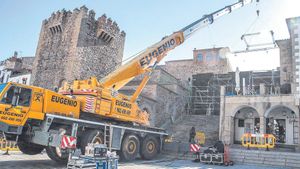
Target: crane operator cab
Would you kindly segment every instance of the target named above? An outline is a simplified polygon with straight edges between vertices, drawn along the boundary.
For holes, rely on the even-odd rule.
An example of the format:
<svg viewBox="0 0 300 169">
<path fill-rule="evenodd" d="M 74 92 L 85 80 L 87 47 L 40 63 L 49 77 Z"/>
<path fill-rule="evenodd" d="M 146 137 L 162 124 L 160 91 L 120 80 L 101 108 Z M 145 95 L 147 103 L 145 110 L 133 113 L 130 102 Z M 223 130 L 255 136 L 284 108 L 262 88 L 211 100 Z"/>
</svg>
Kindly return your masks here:
<svg viewBox="0 0 300 169">
<path fill-rule="evenodd" d="M 66 96 L 61 95 L 53 91 L 41 88 L 34 86 L 29 86 L 12 82 L 0 84 L 0 131 L 4 132 L 6 136 L 13 136 L 13 138 L 22 133 L 23 128 L 29 126 L 26 126 L 26 122 L 35 122 L 32 124 L 37 124 L 45 118 L 45 113 L 77 118 L 79 117 L 79 113 L 80 103 L 75 99 L 70 98 Z"/>
<path fill-rule="evenodd" d="M 2 131 L 8 135 L 13 134 L 20 134 L 23 126 L 25 122 L 25 118 L 30 108 L 31 101 L 32 95 L 32 90 L 31 88 L 21 84 L 12 83 L 10 82 L 11 83 L 6 83 L 0 84 L 0 131 Z"/>
</svg>

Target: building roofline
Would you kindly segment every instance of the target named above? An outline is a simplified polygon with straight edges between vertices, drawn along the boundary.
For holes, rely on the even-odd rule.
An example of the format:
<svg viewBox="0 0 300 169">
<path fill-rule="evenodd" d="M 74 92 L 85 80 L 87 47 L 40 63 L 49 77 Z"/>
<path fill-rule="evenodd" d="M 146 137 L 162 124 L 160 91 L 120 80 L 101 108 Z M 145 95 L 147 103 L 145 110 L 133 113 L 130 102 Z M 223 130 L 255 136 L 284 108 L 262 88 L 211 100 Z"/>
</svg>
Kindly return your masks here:
<svg viewBox="0 0 300 169">
<path fill-rule="evenodd" d="M 183 59 L 179 60 L 174 60 L 164 61 L 167 62 L 175 62 L 188 61 L 195 61 L 192 59 Z"/>
</svg>

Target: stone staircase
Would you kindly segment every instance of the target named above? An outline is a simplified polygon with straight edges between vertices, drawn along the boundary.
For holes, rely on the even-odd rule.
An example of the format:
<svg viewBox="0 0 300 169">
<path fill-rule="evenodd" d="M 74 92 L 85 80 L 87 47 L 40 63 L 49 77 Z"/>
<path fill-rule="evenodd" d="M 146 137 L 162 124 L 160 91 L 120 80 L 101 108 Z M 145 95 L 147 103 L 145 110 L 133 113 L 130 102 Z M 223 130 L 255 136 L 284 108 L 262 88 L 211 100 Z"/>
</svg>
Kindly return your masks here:
<svg viewBox="0 0 300 169">
<path fill-rule="evenodd" d="M 169 134 L 173 135 L 175 141 L 182 142 L 188 142 L 190 129 L 194 126 L 196 129 L 196 131 L 201 131 L 205 133 L 206 138 L 205 145 L 212 145 L 218 140 L 219 124 L 219 116 L 215 116 L 195 115 L 186 115 L 181 118 L 177 120 L 172 124 L 167 127 L 166 128 Z"/>
<path fill-rule="evenodd" d="M 300 153 L 285 152 L 281 152 L 256 150 L 235 149 L 234 149 L 230 149 L 230 156 L 232 160 L 233 161 L 237 163 L 257 164 L 264 165 L 278 166 L 287 167 L 300 168 Z"/>
<path fill-rule="evenodd" d="M 230 151 L 230 158 L 234 163 L 243 164 L 259 165 L 274 166 L 286 168 L 300 169 L 300 153 L 290 152 L 284 152 L 272 150 L 273 151 L 257 150 L 247 150 L 244 148 L 233 148 L 231 147 L 229 151 Z M 166 157 L 180 159 L 185 159 L 192 160 L 196 159 L 196 158 L 195 154 L 190 152 L 189 149 L 189 144 L 183 143 L 176 143 L 172 142 L 174 143 L 169 143 L 164 145 L 163 148 L 163 153 Z M 201 147 L 204 151 L 207 147 Z"/>
</svg>

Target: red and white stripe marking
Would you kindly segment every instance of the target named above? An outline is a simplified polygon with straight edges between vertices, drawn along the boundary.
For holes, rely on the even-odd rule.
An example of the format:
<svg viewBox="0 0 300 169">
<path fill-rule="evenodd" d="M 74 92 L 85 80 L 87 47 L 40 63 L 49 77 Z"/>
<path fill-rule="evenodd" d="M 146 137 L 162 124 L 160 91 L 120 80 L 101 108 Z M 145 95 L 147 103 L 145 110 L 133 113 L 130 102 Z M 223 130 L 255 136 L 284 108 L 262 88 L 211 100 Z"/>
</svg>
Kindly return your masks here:
<svg viewBox="0 0 300 169">
<path fill-rule="evenodd" d="M 190 144 L 190 151 L 193 152 L 199 152 L 201 147 L 199 146 L 201 145 L 195 144 Z"/>
<path fill-rule="evenodd" d="M 86 104 L 84 108 L 84 111 L 91 112 L 89 111 L 93 111 L 94 101 L 95 99 L 92 97 L 86 97 Z"/>
<path fill-rule="evenodd" d="M 96 93 L 97 91 L 98 90 L 87 89 L 83 89 L 80 91 L 85 92 L 92 92 Z"/>
<path fill-rule="evenodd" d="M 61 148 L 64 149 L 69 148 L 73 149 L 76 148 L 76 144 L 77 140 L 76 142 L 76 137 L 71 136 L 63 135 L 61 142 Z"/>
</svg>

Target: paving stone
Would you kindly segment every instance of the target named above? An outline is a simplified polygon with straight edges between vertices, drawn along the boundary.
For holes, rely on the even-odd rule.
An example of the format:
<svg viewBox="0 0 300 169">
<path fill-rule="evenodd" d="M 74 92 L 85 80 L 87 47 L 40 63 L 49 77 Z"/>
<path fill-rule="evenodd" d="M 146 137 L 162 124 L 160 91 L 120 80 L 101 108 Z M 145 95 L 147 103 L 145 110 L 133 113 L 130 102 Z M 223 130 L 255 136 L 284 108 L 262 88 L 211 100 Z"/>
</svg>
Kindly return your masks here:
<svg viewBox="0 0 300 169">
<path fill-rule="evenodd" d="M 271 161 L 264 161 L 263 164 L 275 166 L 285 166 L 285 162 Z"/>
<path fill-rule="evenodd" d="M 244 159 L 244 163 L 253 164 L 263 164 L 263 160 L 247 159 Z"/>
</svg>

